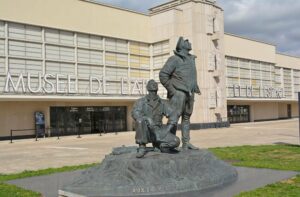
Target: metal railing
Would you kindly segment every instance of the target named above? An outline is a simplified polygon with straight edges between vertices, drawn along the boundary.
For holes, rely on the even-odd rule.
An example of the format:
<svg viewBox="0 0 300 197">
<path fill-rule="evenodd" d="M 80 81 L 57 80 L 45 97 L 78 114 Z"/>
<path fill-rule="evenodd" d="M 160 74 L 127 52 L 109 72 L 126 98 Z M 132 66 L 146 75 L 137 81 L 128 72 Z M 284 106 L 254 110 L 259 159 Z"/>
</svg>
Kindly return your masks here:
<svg viewBox="0 0 300 197">
<path fill-rule="evenodd" d="M 62 132 L 62 128 L 60 127 L 53 128 L 49 127 L 50 128 L 45 128 L 45 132 L 43 134 L 44 139 L 47 136 L 51 136 L 55 137 L 56 136 L 58 140 L 63 136 Z M 10 143 L 13 143 L 14 137 L 21 136 L 22 135 L 16 135 L 14 136 L 14 133 L 19 132 L 31 131 L 35 131 L 35 141 L 38 141 L 39 136 L 38 129 L 11 129 L 10 132 Z M 78 127 L 75 127 L 76 133 L 77 138 L 81 138 L 81 135 L 84 134 L 88 134 L 81 131 L 82 129 L 82 125 L 78 125 Z M 99 128 L 98 135 L 101 136 L 107 133 L 106 128 L 104 125 L 100 130 Z M 118 133 L 118 131 L 114 131 L 115 135 L 119 134 Z M 55 130 L 55 132 L 51 132 L 51 130 Z"/>
<path fill-rule="evenodd" d="M 14 132 L 18 132 L 23 131 L 21 132 L 28 131 L 35 131 L 35 141 L 38 141 L 38 136 L 39 138 L 38 131 L 37 129 L 11 129 L 10 132 L 10 143 L 13 143 L 13 139 L 14 135 L 13 134 Z M 49 134 L 49 130 L 51 130 L 51 128 L 47 128 L 43 129 L 45 130 L 43 137 L 45 138 L 47 133 L 48 134 Z M 21 135 L 16 135 L 19 136 Z"/>
</svg>

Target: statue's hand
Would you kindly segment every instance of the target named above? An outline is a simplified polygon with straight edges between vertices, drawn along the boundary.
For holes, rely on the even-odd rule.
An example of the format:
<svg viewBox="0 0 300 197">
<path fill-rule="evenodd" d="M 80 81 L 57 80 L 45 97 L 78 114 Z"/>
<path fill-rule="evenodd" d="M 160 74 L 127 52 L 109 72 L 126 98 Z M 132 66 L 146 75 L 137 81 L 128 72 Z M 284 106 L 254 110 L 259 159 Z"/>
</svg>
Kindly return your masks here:
<svg viewBox="0 0 300 197">
<path fill-rule="evenodd" d="M 149 128 L 150 127 L 151 128 L 154 124 L 153 120 L 149 117 L 144 117 L 146 116 L 143 117 L 146 122 Z"/>
<path fill-rule="evenodd" d="M 169 96 L 171 97 L 175 95 L 176 91 L 176 90 L 173 85 L 172 80 L 171 78 L 167 81 L 167 82 L 162 85 L 167 89 L 167 91 Z M 170 77 L 172 76 L 168 76 Z"/>
<path fill-rule="evenodd" d="M 196 94 L 201 95 L 201 93 L 200 89 L 196 89 L 195 92 Z"/>
<path fill-rule="evenodd" d="M 143 117 L 138 118 L 135 120 L 138 122 L 140 122 L 144 121 Z"/>
<path fill-rule="evenodd" d="M 172 97 L 175 95 L 176 91 L 177 90 L 173 87 L 171 87 L 167 89 L 169 96 Z"/>
</svg>

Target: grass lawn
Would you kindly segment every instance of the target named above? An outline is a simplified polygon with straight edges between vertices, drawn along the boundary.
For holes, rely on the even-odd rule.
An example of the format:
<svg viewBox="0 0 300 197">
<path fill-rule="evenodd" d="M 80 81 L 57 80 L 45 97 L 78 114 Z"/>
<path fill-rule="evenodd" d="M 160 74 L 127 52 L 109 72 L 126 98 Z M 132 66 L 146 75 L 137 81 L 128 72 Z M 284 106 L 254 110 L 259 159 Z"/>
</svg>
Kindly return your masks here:
<svg viewBox="0 0 300 197">
<path fill-rule="evenodd" d="M 40 194 L 36 192 L 31 191 L 20 188 L 16 186 L 7 184 L 0 182 L 0 197 L 41 197 L 41 194 Z"/>
<path fill-rule="evenodd" d="M 300 171 L 300 146 L 292 145 L 266 145 L 264 146 L 245 146 L 237 147 L 215 148 L 210 149 L 215 155 L 224 160 L 229 161 L 236 166 L 240 166 L 262 168 L 267 168 L 281 170 L 285 170 Z M 273 184 L 268 185 L 262 188 L 257 189 L 249 192 L 243 192 L 235 197 L 300 197 L 300 174 L 294 178 Z"/>
<path fill-rule="evenodd" d="M 235 166 L 241 166 L 261 168 L 266 168 L 282 170 L 300 171 L 300 146 L 292 145 L 265 145 L 261 146 L 246 146 L 234 147 L 218 148 L 214 148 L 210 149 L 214 154 L 223 160 L 231 161 Z"/>
<path fill-rule="evenodd" d="M 246 192 L 244 192 L 234 197 L 300 197 L 300 175 L 298 175 L 298 176 L 288 180 L 283 181 L 278 183 L 272 184 L 266 186 L 252 191 Z"/>
<path fill-rule="evenodd" d="M 40 194 L 36 192 L 26 190 L 13 185 L 11 185 L 4 183 L 6 181 L 30 177 L 37 176 L 47 175 L 60 172 L 74 171 L 75 170 L 85 169 L 97 165 L 95 164 L 87 164 L 85 165 L 73 166 L 69 166 L 58 168 L 52 168 L 35 171 L 25 171 L 21 173 L 4 175 L 0 173 L 0 197 L 41 197 L 41 194 Z"/>
</svg>

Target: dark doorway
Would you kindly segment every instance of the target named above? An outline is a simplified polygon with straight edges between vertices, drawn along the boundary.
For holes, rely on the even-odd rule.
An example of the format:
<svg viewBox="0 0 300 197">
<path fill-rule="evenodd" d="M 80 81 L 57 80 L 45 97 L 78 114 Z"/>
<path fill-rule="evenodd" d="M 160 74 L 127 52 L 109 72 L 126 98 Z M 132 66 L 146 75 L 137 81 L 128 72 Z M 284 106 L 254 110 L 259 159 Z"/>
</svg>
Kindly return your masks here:
<svg viewBox="0 0 300 197">
<path fill-rule="evenodd" d="M 126 107 L 122 106 L 108 106 L 104 107 L 50 107 L 50 123 L 52 130 L 53 136 L 59 132 L 60 135 L 73 135 L 77 134 L 79 128 L 81 134 L 87 134 L 103 132 L 118 132 L 127 130 L 127 124 L 126 120 L 127 118 Z"/>
<path fill-rule="evenodd" d="M 92 112 L 91 115 L 91 123 L 92 121 L 91 129 L 91 133 L 107 132 L 106 131 L 104 122 L 104 112 Z"/>
<path fill-rule="evenodd" d="M 250 122 L 250 106 L 246 105 L 228 105 L 227 107 L 228 119 L 230 123 L 235 123 Z"/>
<path fill-rule="evenodd" d="M 287 112 L 288 118 L 292 118 L 292 109 L 291 104 L 287 104 Z"/>
</svg>

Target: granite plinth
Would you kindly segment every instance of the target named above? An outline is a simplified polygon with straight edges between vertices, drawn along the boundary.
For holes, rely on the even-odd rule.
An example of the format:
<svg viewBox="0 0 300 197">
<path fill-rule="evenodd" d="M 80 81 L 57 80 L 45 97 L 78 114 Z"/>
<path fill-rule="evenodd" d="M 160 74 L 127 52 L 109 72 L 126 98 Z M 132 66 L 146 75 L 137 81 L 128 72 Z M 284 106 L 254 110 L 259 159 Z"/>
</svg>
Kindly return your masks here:
<svg viewBox="0 0 300 197">
<path fill-rule="evenodd" d="M 175 194 L 196 191 L 202 191 L 220 187 L 235 181 L 237 178 L 237 171 L 230 165 L 216 158 L 213 154 L 206 150 L 193 150 L 181 151 L 175 154 L 170 154 L 155 152 L 149 152 L 143 159 L 136 159 L 136 148 L 128 148 L 122 147 L 114 150 L 111 154 L 106 156 L 102 164 L 84 171 L 80 177 L 71 184 L 63 187 L 59 192 L 60 196 L 69 197 L 81 196 L 92 197 L 132 196 L 154 196 L 166 194 Z"/>
</svg>

